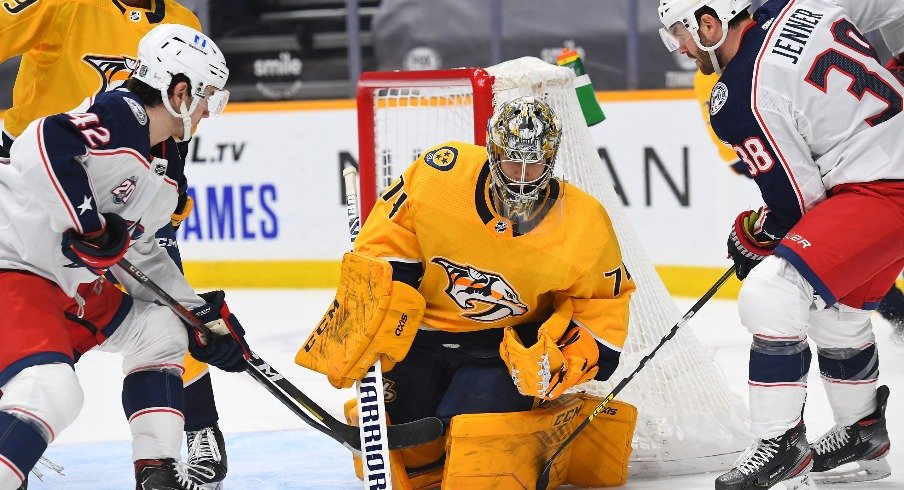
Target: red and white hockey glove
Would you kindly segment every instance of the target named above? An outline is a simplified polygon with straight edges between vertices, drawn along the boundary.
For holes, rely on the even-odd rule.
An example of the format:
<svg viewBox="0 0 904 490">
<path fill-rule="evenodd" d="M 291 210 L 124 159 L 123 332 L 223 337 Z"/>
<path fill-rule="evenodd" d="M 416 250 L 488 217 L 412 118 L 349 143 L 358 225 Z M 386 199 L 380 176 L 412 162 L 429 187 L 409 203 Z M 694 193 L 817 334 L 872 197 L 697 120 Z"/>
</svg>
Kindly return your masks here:
<svg viewBox="0 0 904 490">
<path fill-rule="evenodd" d="M 893 74 L 904 84 L 904 53 L 903 53 L 895 57 L 893 57 L 886 63 L 885 67 Z"/>
<path fill-rule="evenodd" d="M 748 210 L 739 214 L 734 223 L 727 242 L 728 256 L 735 262 L 735 272 L 738 279 L 743 280 L 758 263 L 771 254 L 781 239 L 772 236 L 763 231 L 763 224 L 768 214 L 768 209 L 762 207 L 758 210 Z"/>
<path fill-rule="evenodd" d="M 105 275 L 107 269 L 116 264 L 124 256 L 130 245 L 130 235 L 129 226 L 123 218 L 113 213 L 101 213 L 105 221 L 105 226 L 101 231 L 88 236 L 80 234 L 71 229 L 63 233 L 62 242 L 62 253 L 77 266 L 84 267 L 99 276 Z"/>
</svg>

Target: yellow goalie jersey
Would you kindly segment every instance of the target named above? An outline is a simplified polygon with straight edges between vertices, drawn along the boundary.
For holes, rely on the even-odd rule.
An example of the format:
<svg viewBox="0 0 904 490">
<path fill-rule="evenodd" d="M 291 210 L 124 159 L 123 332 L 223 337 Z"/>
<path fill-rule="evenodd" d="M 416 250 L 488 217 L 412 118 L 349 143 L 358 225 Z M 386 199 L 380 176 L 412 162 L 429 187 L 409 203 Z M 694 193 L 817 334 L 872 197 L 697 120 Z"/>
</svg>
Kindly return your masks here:
<svg viewBox="0 0 904 490">
<path fill-rule="evenodd" d="M 162 23 L 183 24 L 201 31 L 200 22 L 193 13 L 173 0 L 152 0 L 150 10 L 125 5 L 118 0 L 5 0 L 0 11 L 0 62 L 19 54 L 23 55 L 13 92 L 13 107 L 4 113 L 4 131 L 15 139 L 32 120 L 51 114 L 65 112 L 77 106 L 87 97 L 114 88 L 128 77 L 133 69 L 139 40 L 152 28 Z"/>
<path fill-rule="evenodd" d="M 629 297 L 636 286 L 622 263 L 619 246 L 608 216 L 599 202 L 570 183 L 552 179 L 546 190 L 547 203 L 554 203 L 536 228 L 522 235 L 513 230 L 512 222 L 496 213 L 490 194 L 490 170 L 485 147 L 451 141 L 422 154 L 378 200 L 356 240 L 356 251 L 388 260 L 422 264 L 425 272 L 418 291 L 427 299 L 421 327 L 460 333 L 546 320 L 561 301 L 572 297 L 574 305 L 573 320 L 593 331 L 597 339 L 620 351 L 627 335 Z"/>
</svg>

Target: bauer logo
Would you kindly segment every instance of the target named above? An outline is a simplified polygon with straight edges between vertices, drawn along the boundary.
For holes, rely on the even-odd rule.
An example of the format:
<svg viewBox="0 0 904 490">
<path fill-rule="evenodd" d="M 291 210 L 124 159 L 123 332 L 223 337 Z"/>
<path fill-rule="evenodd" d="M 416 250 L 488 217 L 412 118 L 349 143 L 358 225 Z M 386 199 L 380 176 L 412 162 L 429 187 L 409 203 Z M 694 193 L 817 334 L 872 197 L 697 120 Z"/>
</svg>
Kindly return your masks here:
<svg viewBox="0 0 904 490">
<path fill-rule="evenodd" d="M 199 35 L 195 35 L 194 38 L 193 42 L 195 46 L 202 48 L 206 48 L 207 39 Z"/>
<path fill-rule="evenodd" d="M 728 97 L 728 87 L 722 82 L 718 82 L 713 88 L 710 99 L 709 106 L 710 115 L 716 115 L 724 105 Z"/>
<path fill-rule="evenodd" d="M 444 171 L 451 169 L 454 165 L 457 158 L 458 152 L 456 148 L 445 146 L 431 151 L 424 156 L 424 161 L 430 166 L 439 170 Z"/>
<path fill-rule="evenodd" d="M 520 301 L 519 295 L 511 285 L 498 273 L 483 271 L 474 268 L 468 265 L 461 265 L 454 263 L 443 257 L 434 257 L 431 262 L 440 265 L 445 271 L 449 280 L 445 293 L 461 308 L 468 311 L 461 315 L 471 320 L 482 322 L 493 322 L 504 318 L 523 315 L 528 310 L 528 306 Z M 483 305 L 491 305 L 482 311 L 476 311 Z"/>
</svg>

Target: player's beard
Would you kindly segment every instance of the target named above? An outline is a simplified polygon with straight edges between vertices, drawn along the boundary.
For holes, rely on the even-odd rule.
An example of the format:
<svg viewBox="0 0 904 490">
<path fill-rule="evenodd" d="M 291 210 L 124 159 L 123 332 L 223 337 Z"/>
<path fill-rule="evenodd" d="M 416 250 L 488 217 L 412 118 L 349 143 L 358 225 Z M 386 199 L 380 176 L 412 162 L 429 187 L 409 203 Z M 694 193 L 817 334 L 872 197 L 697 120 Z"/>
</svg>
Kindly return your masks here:
<svg viewBox="0 0 904 490">
<path fill-rule="evenodd" d="M 699 70 L 705 75 L 710 75 L 715 73 L 715 68 L 713 65 L 709 52 L 702 49 L 694 43 L 693 47 L 692 56 L 697 63 Z M 716 44 L 701 36 L 700 40 L 703 45 L 708 46 Z"/>
</svg>

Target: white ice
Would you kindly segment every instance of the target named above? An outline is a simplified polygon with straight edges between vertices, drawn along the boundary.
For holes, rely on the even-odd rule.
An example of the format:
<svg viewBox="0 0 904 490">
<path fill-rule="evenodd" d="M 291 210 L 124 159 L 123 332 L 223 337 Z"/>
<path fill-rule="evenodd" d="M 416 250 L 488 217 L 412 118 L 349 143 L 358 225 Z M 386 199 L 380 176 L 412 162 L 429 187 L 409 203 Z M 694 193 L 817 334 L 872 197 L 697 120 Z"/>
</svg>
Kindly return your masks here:
<svg viewBox="0 0 904 490">
<path fill-rule="evenodd" d="M 354 475 L 348 451 L 329 438 L 309 428 L 246 374 L 231 374 L 213 370 L 213 380 L 221 427 L 226 435 L 230 470 L 225 487 L 231 489 L 315 489 L 364 488 Z M 29 488 L 78 489 L 93 490 L 134 488 L 128 428 L 121 410 L 120 393 L 122 376 L 118 356 L 94 351 L 81 359 L 76 368 L 86 395 L 85 406 L 76 422 L 62 433 L 45 455 L 65 468 L 65 477 L 44 469 L 44 482 L 31 477 Z M 353 393 L 333 389 L 321 376 L 293 364 L 295 352 L 331 301 L 333 290 L 229 290 L 227 296 L 232 311 L 237 314 L 248 332 L 247 338 L 253 350 L 334 415 L 342 420 L 341 405 Z M 724 371 L 732 390 L 747 399 L 746 378 L 749 337 L 738 321 L 735 301 L 711 300 L 685 328 L 692 328 Z M 855 489 L 904 489 L 904 346 L 892 342 L 888 324 L 874 315 L 880 351 L 880 381 L 892 388 L 887 418 L 893 447 L 888 459 L 894 474 L 884 481 L 846 486 Z M 810 374 L 810 388 L 805 416 L 810 440 L 818 437 L 833 424 L 814 359 Z M 699 489 L 713 488 L 715 473 L 655 480 L 633 480 L 621 488 L 656 490 Z M 682 312 L 695 300 L 677 299 Z"/>
</svg>

